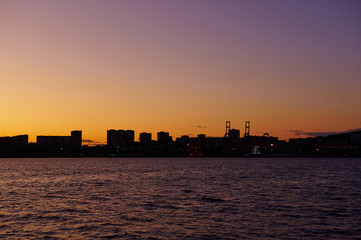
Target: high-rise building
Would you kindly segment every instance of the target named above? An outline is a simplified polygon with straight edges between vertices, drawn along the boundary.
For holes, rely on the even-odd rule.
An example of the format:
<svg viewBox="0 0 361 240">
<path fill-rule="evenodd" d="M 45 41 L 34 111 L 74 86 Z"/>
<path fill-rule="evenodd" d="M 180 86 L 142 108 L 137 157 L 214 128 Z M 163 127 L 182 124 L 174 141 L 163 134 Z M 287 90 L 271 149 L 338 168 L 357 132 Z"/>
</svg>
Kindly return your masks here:
<svg viewBox="0 0 361 240">
<path fill-rule="evenodd" d="M 111 146 L 122 146 L 134 144 L 134 131 L 132 130 L 117 130 L 111 129 L 107 131 L 107 144 Z"/>
<path fill-rule="evenodd" d="M 71 143 L 72 147 L 77 148 L 81 148 L 82 144 L 82 131 L 80 130 L 75 130 L 71 132 Z"/>
<path fill-rule="evenodd" d="M 118 134 L 118 131 L 113 129 L 111 129 L 107 131 L 107 145 L 110 145 L 115 146 L 119 144 L 118 137 L 117 138 Z"/>
<path fill-rule="evenodd" d="M 158 132 L 157 135 L 157 141 L 161 143 L 167 143 L 172 142 L 172 138 L 169 134 L 169 132 L 165 132 L 161 131 L 162 132 Z"/>
<path fill-rule="evenodd" d="M 132 130 L 126 130 L 125 133 L 125 142 L 128 144 L 134 144 L 135 138 L 134 131 Z"/>
<path fill-rule="evenodd" d="M 151 133 L 142 132 L 141 134 L 140 132 L 139 138 L 139 142 L 142 144 L 147 144 L 151 143 L 152 140 Z"/>
</svg>

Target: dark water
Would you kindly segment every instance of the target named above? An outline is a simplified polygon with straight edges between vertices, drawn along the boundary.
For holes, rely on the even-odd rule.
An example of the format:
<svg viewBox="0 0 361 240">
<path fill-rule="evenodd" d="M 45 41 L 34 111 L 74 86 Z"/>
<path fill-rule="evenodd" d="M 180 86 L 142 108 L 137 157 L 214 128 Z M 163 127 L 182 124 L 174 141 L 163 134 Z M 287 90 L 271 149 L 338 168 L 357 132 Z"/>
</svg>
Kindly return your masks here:
<svg viewBox="0 0 361 240">
<path fill-rule="evenodd" d="M 116 159 L 0 159 L 0 238 L 13 239 L 115 239 L 119 238 L 128 239 L 361 239 L 361 159 Z"/>
</svg>

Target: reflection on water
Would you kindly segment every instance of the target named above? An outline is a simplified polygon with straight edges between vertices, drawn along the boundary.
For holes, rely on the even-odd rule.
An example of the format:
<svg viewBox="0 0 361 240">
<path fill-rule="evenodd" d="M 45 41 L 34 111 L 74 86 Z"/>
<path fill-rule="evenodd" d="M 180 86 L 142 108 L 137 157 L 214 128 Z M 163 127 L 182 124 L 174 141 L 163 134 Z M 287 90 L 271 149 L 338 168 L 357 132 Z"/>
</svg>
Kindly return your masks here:
<svg viewBox="0 0 361 240">
<path fill-rule="evenodd" d="M 361 238 L 361 159 L 121 159 L 0 159 L 0 238 L 51 238 L 66 239 L 71 238 L 90 239 L 94 238 L 155 239 L 350 239 Z"/>
</svg>

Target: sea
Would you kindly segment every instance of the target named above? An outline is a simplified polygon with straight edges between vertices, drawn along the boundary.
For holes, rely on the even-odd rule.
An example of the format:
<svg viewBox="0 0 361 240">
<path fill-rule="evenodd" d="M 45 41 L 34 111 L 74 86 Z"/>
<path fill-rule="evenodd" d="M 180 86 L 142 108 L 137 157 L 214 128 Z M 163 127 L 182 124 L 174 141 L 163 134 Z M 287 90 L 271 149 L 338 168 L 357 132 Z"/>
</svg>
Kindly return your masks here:
<svg viewBox="0 0 361 240">
<path fill-rule="evenodd" d="M 361 239 L 361 158 L 355 158 L 172 158 L 26 158 L 9 159 L 1 158 L 0 163 L 0 238 L 7 239 L 313 239 Z"/>
</svg>

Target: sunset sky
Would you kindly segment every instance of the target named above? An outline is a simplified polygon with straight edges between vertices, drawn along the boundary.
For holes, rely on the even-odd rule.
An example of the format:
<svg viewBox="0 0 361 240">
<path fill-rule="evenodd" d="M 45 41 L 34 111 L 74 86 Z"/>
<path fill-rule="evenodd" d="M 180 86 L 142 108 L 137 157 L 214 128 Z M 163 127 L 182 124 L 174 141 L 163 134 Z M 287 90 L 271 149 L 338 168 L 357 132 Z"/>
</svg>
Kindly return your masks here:
<svg viewBox="0 0 361 240">
<path fill-rule="evenodd" d="M 262 135 L 266 132 L 281 139 L 304 137 L 317 133 L 338 132 L 361 127 L 361 0 L 304 0 L 300 1 L 284 0 L 265 1 L 257 0 L 206 0 L 202 1 L 186 0 L 179 1 L 163 0 L 96 1 L 86 0 L 38 1 L 1 0 L 0 5 L 0 110 L 0 136 L 28 134 L 30 141 L 36 141 L 36 135 L 70 135 L 70 130 L 83 130 L 83 139 L 105 143 L 107 129 L 133 129 L 137 139 L 140 132 L 151 132 L 155 140 L 157 131 L 169 131 L 172 136 L 205 134 L 209 136 L 224 136 L 226 120 L 231 121 L 231 127 L 244 131 L 244 121 L 251 121 L 251 135 Z"/>
</svg>

